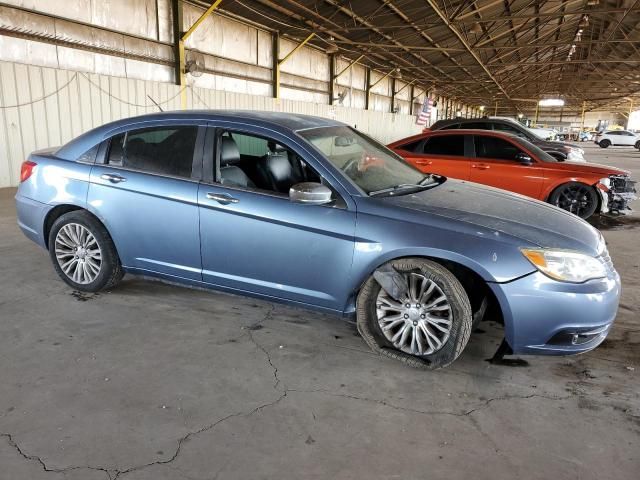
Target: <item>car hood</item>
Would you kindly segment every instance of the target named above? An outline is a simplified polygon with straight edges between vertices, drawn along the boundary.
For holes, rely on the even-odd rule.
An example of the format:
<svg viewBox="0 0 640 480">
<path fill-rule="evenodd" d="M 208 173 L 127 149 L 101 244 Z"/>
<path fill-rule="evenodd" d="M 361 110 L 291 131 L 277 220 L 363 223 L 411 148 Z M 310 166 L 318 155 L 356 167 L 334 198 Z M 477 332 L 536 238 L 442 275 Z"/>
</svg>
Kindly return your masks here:
<svg viewBox="0 0 640 480">
<path fill-rule="evenodd" d="M 418 193 L 393 197 L 384 197 L 382 200 L 395 206 L 415 211 L 436 215 L 471 224 L 521 239 L 531 244 L 546 248 L 558 248 L 576 250 L 592 255 L 597 255 L 600 245 L 600 235 L 598 231 L 579 217 L 553 206 L 524 196 L 466 181 L 447 179 L 442 185 Z"/>
<path fill-rule="evenodd" d="M 556 170 L 560 170 L 569 172 L 572 171 L 582 174 L 590 174 L 597 175 L 601 177 L 606 177 L 610 175 L 628 175 L 631 173 L 621 169 L 599 164 L 580 162 L 563 161 L 565 162 L 548 163 Z"/>
<path fill-rule="evenodd" d="M 555 141 L 546 140 L 540 139 L 541 140 L 536 140 L 535 144 L 544 149 L 546 148 L 550 149 L 559 150 L 565 150 L 569 148 L 580 148 L 575 145 L 567 142 Z"/>
</svg>

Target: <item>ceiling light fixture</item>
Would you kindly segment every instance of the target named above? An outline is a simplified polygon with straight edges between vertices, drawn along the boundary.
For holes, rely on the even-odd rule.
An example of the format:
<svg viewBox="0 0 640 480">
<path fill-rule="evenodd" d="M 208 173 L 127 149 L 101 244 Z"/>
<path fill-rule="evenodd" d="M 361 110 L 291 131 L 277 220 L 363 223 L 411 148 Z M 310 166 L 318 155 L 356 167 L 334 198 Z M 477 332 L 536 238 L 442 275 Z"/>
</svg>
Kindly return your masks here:
<svg viewBox="0 0 640 480">
<path fill-rule="evenodd" d="M 546 107 L 564 106 L 565 102 L 563 99 L 553 98 L 549 98 L 547 99 L 541 99 L 538 103 L 539 106 Z"/>
</svg>

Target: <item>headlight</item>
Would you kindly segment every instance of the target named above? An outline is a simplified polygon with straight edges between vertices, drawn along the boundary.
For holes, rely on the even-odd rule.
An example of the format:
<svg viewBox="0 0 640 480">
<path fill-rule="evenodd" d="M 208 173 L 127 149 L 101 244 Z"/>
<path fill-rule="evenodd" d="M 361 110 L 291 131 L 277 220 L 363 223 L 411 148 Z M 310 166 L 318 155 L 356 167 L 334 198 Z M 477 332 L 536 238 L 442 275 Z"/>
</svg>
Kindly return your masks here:
<svg viewBox="0 0 640 480">
<path fill-rule="evenodd" d="M 601 178 L 599 181 L 600 184 L 606 186 L 604 187 L 610 188 L 611 186 L 611 179 L 609 178 Z"/>
<path fill-rule="evenodd" d="M 606 268 L 604 264 L 600 259 L 576 252 L 563 250 L 531 249 L 521 249 L 524 256 L 542 273 L 553 279 L 566 282 L 577 283 L 582 283 L 588 280 L 593 279 L 606 277 Z"/>
</svg>

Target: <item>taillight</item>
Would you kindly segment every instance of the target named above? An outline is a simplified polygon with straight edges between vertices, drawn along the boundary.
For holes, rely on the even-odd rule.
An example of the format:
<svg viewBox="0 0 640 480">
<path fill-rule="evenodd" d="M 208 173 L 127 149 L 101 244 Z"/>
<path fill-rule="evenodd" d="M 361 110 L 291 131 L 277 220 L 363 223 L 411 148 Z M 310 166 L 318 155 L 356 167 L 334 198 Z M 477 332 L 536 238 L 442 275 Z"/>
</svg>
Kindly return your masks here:
<svg viewBox="0 0 640 480">
<path fill-rule="evenodd" d="M 27 180 L 33 173 L 37 165 L 38 164 L 32 161 L 24 161 L 21 166 L 20 179 L 21 183 Z"/>
</svg>

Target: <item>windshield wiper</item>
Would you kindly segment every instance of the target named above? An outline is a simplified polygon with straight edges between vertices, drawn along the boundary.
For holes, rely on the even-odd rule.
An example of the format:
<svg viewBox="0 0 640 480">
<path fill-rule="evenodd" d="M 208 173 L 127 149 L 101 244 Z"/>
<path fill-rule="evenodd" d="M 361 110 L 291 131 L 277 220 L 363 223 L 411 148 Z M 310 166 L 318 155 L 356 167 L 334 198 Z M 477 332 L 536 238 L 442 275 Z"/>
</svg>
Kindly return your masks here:
<svg viewBox="0 0 640 480">
<path fill-rule="evenodd" d="M 396 190 L 411 189 L 419 189 L 428 188 L 437 183 L 438 182 L 433 181 L 433 175 L 428 175 L 419 182 L 420 183 L 414 184 L 401 184 L 386 188 L 370 192 L 369 191 L 369 196 L 376 196 L 386 194 L 393 194 Z"/>
</svg>

